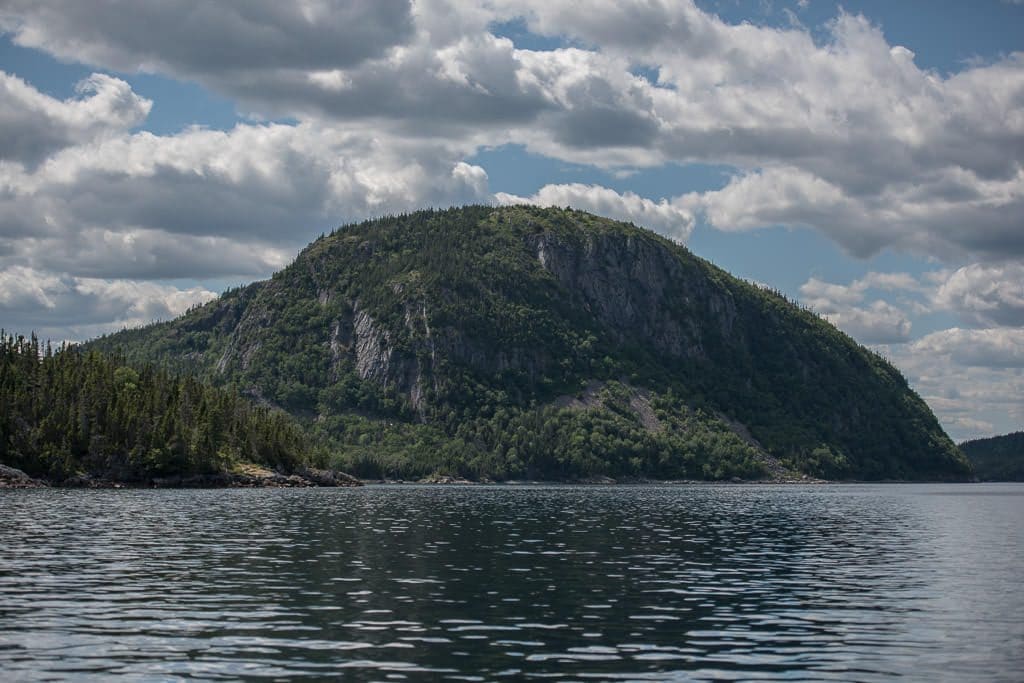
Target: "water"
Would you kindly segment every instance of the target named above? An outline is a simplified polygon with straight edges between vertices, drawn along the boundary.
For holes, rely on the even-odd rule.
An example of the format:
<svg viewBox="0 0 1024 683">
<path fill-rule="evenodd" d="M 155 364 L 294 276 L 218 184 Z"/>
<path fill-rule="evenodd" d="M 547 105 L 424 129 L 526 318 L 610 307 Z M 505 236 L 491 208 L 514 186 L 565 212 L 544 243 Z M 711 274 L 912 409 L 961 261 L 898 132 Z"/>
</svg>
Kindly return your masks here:
<svg viewBox="0 0 1024 683">
<path fill-rule="evenodd" d="M 1024 676 L 1024 485 L 972 485 L 592 487 L 380 487 L 300 490 L 0 491 L 0 676 L 5 680 L 124 676 L 133 680 L 185 676 L 214 679 L 346 676 L 349 680 L 826 679 L 881 681 L 901 674 L 917 680 L 1021 680 Z"/>
</svg>

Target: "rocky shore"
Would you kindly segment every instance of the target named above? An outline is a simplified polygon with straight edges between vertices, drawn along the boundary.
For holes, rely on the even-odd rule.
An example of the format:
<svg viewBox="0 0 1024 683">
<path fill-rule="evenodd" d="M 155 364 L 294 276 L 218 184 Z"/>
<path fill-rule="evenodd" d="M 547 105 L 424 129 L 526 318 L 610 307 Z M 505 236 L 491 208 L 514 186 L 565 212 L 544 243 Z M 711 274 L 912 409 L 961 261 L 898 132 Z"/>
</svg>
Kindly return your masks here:
<svg viewBox="0 0 1024 683">
<path fill-rule="evenodd" d="M 287 488 L 310 487 L 352 487 L 367 484 L 407 484 L 474 485 L 497 483 L 487 479 L 476 481 L 454 476 L 436 474 L 416 480 L 361 480 L 338 470 L 305 468 L 292 473 L 281 473 L 259 466 L 246 464 L 234 466 L 230 471 L 198 475 L 154 477 L 143 481 L 120 481 L 85 475 L 80 475 L 56 482 L 34 478 L 18 469 L 0 465 L 0 489 L 57 487 L 62 488 Z M 643 478 L 615 479 L 603 476 L 561 481 L 510 481 L 498 482 L 508 486 L 555 484 L 596 485 L 682 485 L 715 483 L 736 484 L 819 484 L 828 482 L 822 479 L 790 474 L 758 480 L 731 479 L 719 483 L 700 480 L 655 480 Z"/>
<path fill-rule="evenodd" d="M 0 489 L 9 488 L 44 488 L 49 486 L 48 483 L 40 479 L 33 478 L 21 470 L 3 465 L 0 465 Z"/>
<path fill-rule="evenodd" d="M 758 479 L 749 479 L 733 478 L 722 480 L 681 479 L 665 480 L 636 477 L 629 477 L 617 479 L 601 475 L 589 477 L 557 480 L 509 480 L 495 481 L 488 479 L 473 480 L 456 476 L 435 474 L 418 479 L 366 479 L 361 482 L 366 485 L 458 485 L 545 486 L 543 485 L 620 486 L 714 485 L 747 484 L 824 484 L 837 482 L 793 473 Z"/>
<path fill-rule="evenodd" d="M 22 471 L 11 467 L 0 465 L 0 489 L 23 488 L 206 488 L 283 488 L 306 487 L 353 487 L 362 485 L 361 481 L 340 471 L 311 468 L 306 468 L 287 474 L 254 465 L 241 465 L 224 472 L 192 475 L 173 475 L 134 481 L 122 481 L 82 474 L 59 481 L 50 481 L 34 478 Z"/>
</svg>

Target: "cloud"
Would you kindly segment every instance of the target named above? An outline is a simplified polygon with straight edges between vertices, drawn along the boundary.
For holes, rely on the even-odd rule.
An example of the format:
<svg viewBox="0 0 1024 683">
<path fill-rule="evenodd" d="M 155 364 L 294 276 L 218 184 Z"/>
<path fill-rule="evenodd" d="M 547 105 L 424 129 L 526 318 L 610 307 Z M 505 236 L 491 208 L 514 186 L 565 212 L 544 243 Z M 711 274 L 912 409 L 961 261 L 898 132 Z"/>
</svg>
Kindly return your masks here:
<svg viewBox="0 0 1024 683">
<path fill-rule="evenodd" d="M 0 272 L 0 315 L 26 329 L 35 329 L 43 335 L 65 340 L 70 337 L 81 339 L 127 326 L 137 326 L 161 319 L 170 319 L 186 311 L 191 306 L 208 301 L 215 297 L 214 293 L 197 286 L 182 289 L 171 285 L 123 280 L 105 280 L 54 275 L 24 267 L 13 267 Z"/>
<path fill-rule="evenodd" d="M 963 366 L 995 368 L 1024 368 L 1024 328 L 1004 328 L 972 329 L 952 328 L 929 334 L 913 342 L 910 347 L 913 352 L 924 357 L 946 356 L 956 363 Z"/>
<path fill-rule="evenodd" d="M 865 307 L 846 307 L 823 314 L 826 319 L 863 344 L 883 344 L 903 342 L 910 338 L 911 323 L 904 311 L 882 300 L 877 300 Z"/>
<path fill-rule="evenodd" d="M 130 229 L 118 231 L 93 227 L 77 231 L 58 232 L 52 236 L 30 237 L 7 244 L 8 254 L 0 258 L 0 267 L 9 268 L 18 263 L 55 273 L 97 278 L 128 278 L 140 280 L 194 278 L 198 279 L 227 278 L 261 279 L 288 264 L 295 256 L 297 249 L 249 239 L 244 240 L 210 235 L 183 235 L 148 229 Z M 0 238 L 0 247 L 6 246 Z"/>
<path fill-rule="evenodd" d="M 496 3 L 505 13 L 522 15 L 533 32 L 545 35 L 563 35 L 578 39 L 592 46 L 629 51 L 647 56 L 663 47 L 688 51 L 691 55 L 710 51 L 718 41 L 715 28 L 720 24 L 714 17 L 703 12 L 690 2 L 592 0 L 585 5 L 571 2 L 545 2 L 537 0 Z"/>
<path fill-rule="evenodd" d="M 904 272 L 882 272 L 870 271 L 863 276 L 846 285 L 827 282 L 813 276 L 799 288 L 804 302 L 813 307 L 827 308 L 839 304 L 851 304 L 863 301 L 866 293 L 870 290 L 897 292 L 911 292 L 924 295 L 931 293 L 931 288 L 921 283 L 916 277 Z"/>
<path fill-rule="evenodd" d="M 531 197 L 522 197 L 505 193 L 497 193 L 495 197 L 499 204 L 516 204 L 523 203 L 541 206 L 569 206 L 646 227 L 678 241 L 685 242 L 693 231 L 694 221 L 692 214 L 684 208 L 677 207 L 664 199 L 658 202 L 637 195 L 631 192 L 619 193 L 603 186 L 574 183 L 568 184 L 546 185 Z"/>
<path fill-rule="evenodd" d="M 957 441 L 1013 431 L 1024 424 L 1024 373 L 1019 364 L 1005 363 L 997 366 L 981 352 L 971 351 L 971 345 L 1018 347 L 1017 351 L 1003 351 L 1011 362 L 1015 352 L 1020 357 L 1020 330 L 961 330 L 954 328 L 933 333 L 913 343 L 882 347 L 881 351 L 903 371 L 912 386 L 928 403 L 952 437 Z"/>
<path fill-rule="evenodd" d="M 993 326 L 998 325 L 1024 327 L 1024 263 L 1011 262 L 991 265 L 973 264 L 962 267 L 951 273 L 939 287 L 935 295 L 936 305 L 956 312 L 972 325 Z"/>
<path fill-rule="evenodd" d="M 847 285 L 827 282 L 813 277 L 799 287 L 802 301 L 823 317 L 863 344 L 890 344 L 904 342 L 910 338 L 912 323 L 904 309 L 878 298 L 865 304 L 866 295 L 871 290 L 921 291 L 921 287 L 913 277 L 906 273 L 884 273 L 871 272 Z"/>
<path fill-rule="evenodd" d="M 925 272 L 918 277 L 902 272 L 892 273 L 870 272 L 848 284 L 831 283 L 812 277 L 799 288 L 804 303 L 821 312 L 834 313 L 843 307 L 863 303 L 869 291 L 894 293 L 902 306 L 909 307 L 917 313 L 954 312 L 971 327 L 1024 327 L 1024 265 L 1015 261 L 998 264 L 973 263 L 954 270 L 946 269 Z"/>
<path fill-rule="evenodd" d="M 877 195 L 858 197 L 806 171 L 791 167 L 772 167 L 736 176 L 723 189 L 684 196 L 684 203 L 702 212 L 711 224 L 724 231 L 742 231 L 777 225 L 819 229 L 856 256 L 868 257 L 889 246 L 952 260 L 972 255 L 978 258 L 995 259 L 1017 254 L 1024 256 L 1024 240 L 1020 239 L 1020 218 L 1024 213 L 1024 169 L 1004 180 L 983 181 L 967 171 L 949 170 L 944 180 L 934 177 L 893 182 Z"/>
<path fill-rule="evenodd" d="M 68 61 L 102 65 L 121 71 L 161 72 L 189 78 L 205 78 L 215 75 L 228 79 L 263 70 L 304 70 L 357 64 L 404 43 L 414 31 L 409 0 L 308 0 L 285 4 L 272 0 L 222 0 L 213 4 L 194 0 L 167 0 L 141 4 L 127 0 L 108 0 L 100 4 L 26 0 L 7 0 L 0 12 L 0 27 L 12 33 L 16 44 L 41 49 Z"/>
<path fill-rule="evenodd" d="M 628 157 L 621 148 L 593 139 L 583 151 L 558 135 L 557 122 L 584 102 L 562 99 L 558 110 L 541 114 L 542 129 L 524 133 L 533 151 L 613 166 L 627 158 L 636 165 L 657 165 L 666 161 L 730 163 L 740 170 L 723 190 L 679 198 L 721 230 L 747 230 L 775 225 L 800 226 L 820 230 L 857 256 L 868 257 L 890 246 L 954 261 L 969 257 L 988 259 L 1024 254 L 1019 216 L 1024 215 L 1024 115 L 1019 104 L 1024 96 L 1024 54 L 1014 54 L 990 64 L 977 65 L 947 77 L 917 67 L 911 50 L 889 44 L 880 30 L 861 17 L 842 13 L 829 27 L 830 41 L 815 42 L 808 31 L 728 24 L 688 3 L 609 3 L 602 4 L 528 3 L 524 11 L 533 30 L 549 35 L 566 35 L 598 47 L 606 61 L 588 63 L 609 84 L 622 64 L 656 67 L 657 83 L 615 81 L 618 92 L 636 91 L 628 103 L 605 99 L 591 106 L 615 106 L 638 122 L 657 122 L 653 132 L 639 123 L 621 126 L 636 135 Z M 529 59 L 556 63 L 557 55 L 531 53 Z"/>
<path fill-rule="evenodd" d="M 420 124 L 406 129 L 408 133 L 429 123 L 448 128 L 451 136 L 466 122 L 481 124 L 528 118 L 544 105 L 542 95 L 529 87 L 515 87 L 517 67 L 511 43 L 489 35 L 473 7 L 429 1 L 413 4 L 406 0 L 309 0 L 299 3 L 282 3 L 271 0 L 231 0 L 210 4 L 193 0 L 171 0 L 140 7 L 127 0 L 113 0 L 98 6 L 34 0 L 12 0 L 0 14 L 0 29 L 7 29 L 16 44 L 43 50 L 64 60 L 97 65 L 123 72 L 151 72 L 194 81 L 237 100 L 249 111 L 271 117 L 392 119 Z"/>
<path fill-rule="evenodd" d="M 472 153 L 479 145 L 524 144 L 531 152 L 611 169 L 703 162 L 734 165 L 737 176 L 722 190 L 686 197 L 684 206 L 725 231 L 780 224 L 818 229 L 860 257 L 894 246 L 952 261 L 1024 255 L 1018 216 L 1024 215 L 1024 52 L 944 76 L 917 66 L 912 49 L 889 43 L 880 29 L 861 16 L 840 13 L 818 41 L 801 25 L 783 28 L 728 23 L 691 2 L 496 0 L 481 4 L 443 1 L 330 3 L 223 2 L 213 6 L 188 0 L 172 0 L 127 10 L 121 1 L 97 6 L 40 1 L 14 0 L 0 14 L 0 22 L 17 43 L 107 68 L 154 71 L 197 81 L 264 115 L 323 121 L 329 128 L 352 126 L 408 142 L 443 139 Z M 521 17 L 534 33 L 562 38 L 567 46 L 552 50 L 527 50 L 491 33 L 493 25 Z"/>
<path fill-rule="evenodd" d="M 219 88 L 253 110 L 265 114 L 344 121 L 356 120 L 373 121 L 378 128 L 390 128 L 412 138 L 442 135 L 451 138 L 468 139 L 485 133 L 491 135 L 515 125 L 529 125 L 543 109 L 554 106 L 543 90 L 544 84 L 524 71 L 511 41 L 484 34 L 463 37 L 451 45 L 434 46 L 429 36 L 420 36 L 420 41 L 353 68 L 320 69 L 299 74 L 278 71 L 258 72 L 233 80 Z"/>
<path fill-rule="evenodd" d="M 889 44 L 880 30 L 862 17 L 843 13 L 829 25 L 830 41 L 817 43 L 806 29 L 731 25 L 687 2 L 567 3 L 551 1 L 520 3 L 536 32 L 577 37 L 633 64 L 658 66 L 658 84 L 672 88 L 653 103 L 665 113 L 677 112 L 683 116 L 663 118 L 667 130 L 687 134 L 671 137 L 681 154 L 706 154 L 718 148 L 718 158 L 802 159 L 800 166 L 831 182 L 870 191 L 893 176 L 921 164 L 930 166 L 940 158 L 971 169 L 999 169 L 1004 177 L 1013 173 L 1015 164 L 997 140 L 1020 149 L 1021 117 L 1012 113 L 1024 79 L 1018 56 L 987 66 L 969 69 L 946 79 L 916 67 L 911 50 Z M 838 153 L 857 164 L 827 164 Z M 989 118 L 995 113 L 1010 114 L 1008 119 Z M 971 101 L 984 92 L 987 101 Z"/>
<path fill-rule="evenodd" d="M 854 283 L 857 287 L 871 288 L 889 291 L 900 291 L 923 292 L 927 291 L 927 286 L 922 284 L 913 276 L 905 272 L 891 272 L 887 273 L 871 271 Z"/>
<path fill-rule="evenodd" d="M 804 303 L 812 308 L 819 309 L 823 312 L 828 312 L 840 305 L 849 305 L 861 302 L 864 297 L 864 293 L 867 288 L 867 283 L 863 281 L 857 281 L 849 285 L 843 285 L 828 282 L 812 277 L 799 288 Z"/>
<path fill-rule="evenodd" d="M 0 271 L 0 306 L 9 311 L 24 311 L 36 309 L 52 309 L 56 307 L 54 301 L 49 294 L 55 290 L 62 287 L 60 280 L 55 276 L 43 273 L 36 273 L 30 269 L 19 266 L 15 266 L 5 271 Z"/>
<path fill-rule="evenodd" d="M 957 441 L 1018 428 L 1024 419 L 1024 327 L 1021 323 L 1019 298 L 1022 282 L 1019 264 L 1013 262 L 993 265 L 973 264 L 954 270 L 949 269 L 926 272 L 916 277 L 906 273 L 869 272 L 847 284 L 832 283 L 812 277 L 800 287 L 801 300 L 862 343 L 879 344 L 878 349 L 901 369 Z M 910 312 L 918 313 L 955 312 L 968 323 L 981 329 L 956 327 L 931 332 L 912 340 Z M 896 301 L 874 298 L 883 292 Z"/>
<path fill-rule="evenodd" d="M 467 150 L 440 142 L 407 141 L 359 126 L 333 127 L 306 122 L 295 125 L 238 125 L 227 132 L 193 128 L 166 137 L 143 132 L 102 135 L 56 150 L 34 167 L 0 163 L 0 267 L 14 263 L 76 276 L 119 278 L 266 276 L 318 232 L 347 221 L 395 211 L 489 199 L 486 171 L 460 160 Z M 45 97 L 31 89 L 24 102 Z"/>
<path fill-rule="evenodd" d="M 136 94 L 125 81 L 102 74 L 96 73 L 78 83 L 76 90 L 78 97 L 61 101 L 40 92 L 16 76 L 0 71 L 0 161 L 14 161 L 33 166 L 61 148 L 124 132 L 145 121 L 153 102 Z"/>
</svg>

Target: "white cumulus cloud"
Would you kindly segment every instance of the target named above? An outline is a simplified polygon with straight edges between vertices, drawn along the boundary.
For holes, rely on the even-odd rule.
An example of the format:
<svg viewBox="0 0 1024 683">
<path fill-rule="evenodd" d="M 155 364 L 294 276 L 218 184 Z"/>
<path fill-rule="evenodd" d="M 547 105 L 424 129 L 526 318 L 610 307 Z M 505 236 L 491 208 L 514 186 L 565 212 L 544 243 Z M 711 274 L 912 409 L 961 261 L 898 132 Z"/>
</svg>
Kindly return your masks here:
<svg viewBox="0 0 1024 683">
<path fill-rule="evenodd" d="M 929 334 L 913 342 L 909 347 L 913 352 L 924 357 L 946 356 L 961 366 L 997 368 L 1024 368 L 1024 328 L 997 328 L 975 329 L 952 328 Z"/>
<path fill-rule="evenodd" d="M 569 206 L 646 227 L 683 243 L 690 235 L 694 226 L 694 217 L 687 209 L 675 205 L 663 199 L 657 202 L 631 192 L 619 193 L 603 186 L 572 183 L 572 184 L 547 184 L 529 198 L 503 193 L 496 193 L 496 200 L 502 204 L 514 204 L 523 203 L 541 206 Z"/>
<path fill-rule="evenodd" d="M 0 272 L 0 315 L 6 320 L 15 319 L 35 330 L 44 338 L 65 339 L 86 339 L 105 332 L 172 318 L 184 312 L 191 306 L 211 300 L 216 294 L 199 286 L 185 287 L 159 283 L 59 276 L 25 267 L 13 267 Z"/>
<path fill-rule="evenodd" d="M 152 102 L 136 94 L 125 81 L 97 72 L 79 83 L 76 88 L 78 97 L 62 101 L 44 94 L 16 76 L 0 70 L 0 162 L 13 161 L 33 165 L 60 149 L 110 135 L 122 133 L 143 122 L 151 109 Z"/>
<path fill-rule="evenodd" d="M 993 325 L 1024 326 L 1024 263 L 1013 262 L 1000 264 L 971 264 L 955 270 L 939 287 L 935 297 L 938 305 L 957 312 L 968 321 L 985 326 Z"/>
</svg>

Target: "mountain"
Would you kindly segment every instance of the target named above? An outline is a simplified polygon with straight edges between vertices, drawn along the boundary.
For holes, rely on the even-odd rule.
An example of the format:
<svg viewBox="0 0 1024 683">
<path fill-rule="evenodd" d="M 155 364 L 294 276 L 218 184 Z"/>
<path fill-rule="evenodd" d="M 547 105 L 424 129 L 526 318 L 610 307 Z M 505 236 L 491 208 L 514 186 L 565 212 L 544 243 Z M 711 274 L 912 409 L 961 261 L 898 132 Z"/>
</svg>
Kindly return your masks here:
<svg viewBox="0 0 1024 683">
<path fill-rule="evenodd" d="M 970 466 L 896 368 L 825 321 L 776 294 L 733 277 L 682 247 L 642 228 L 569 209 L 471 206 L 383 218 L 341 228 L 309 245 L 293 263 L 267 280 L 234 290 L 173 320 L 96 339 L 90 346 L 199 373 L 213 382 L 237 385 L 258 401 L 282 407 L 303 420 L 336 453 L 334 466 L 366 476 L 409 477 L 437 473 L 472 477 L 568 479 L 590 476 L 673 478 L 787 477 L 795 474 L 854 479 L 964 479 Z"/>
<path fill-rule="evenodd" d="M 968 441 L 960 444 L 960 448 L 970 461 L 978 478 L 983 481 L 1024 481 L 1024 432 L 1016 432 L 1004 435 Z"/>
</svg>

